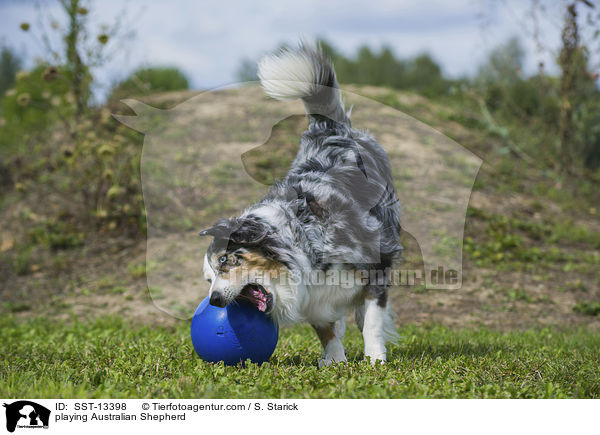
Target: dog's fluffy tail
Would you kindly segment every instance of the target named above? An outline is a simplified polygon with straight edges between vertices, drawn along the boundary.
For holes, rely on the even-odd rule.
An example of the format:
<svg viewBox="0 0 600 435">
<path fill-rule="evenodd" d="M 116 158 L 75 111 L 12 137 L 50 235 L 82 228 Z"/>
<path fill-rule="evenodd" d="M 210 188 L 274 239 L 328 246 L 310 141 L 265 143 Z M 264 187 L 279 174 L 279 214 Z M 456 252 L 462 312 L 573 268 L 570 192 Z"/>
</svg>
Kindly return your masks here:
<svg viewBox="0 0 600 435">
<path fill-rule="evenodd" d="M 258 63 L 258 75 L 265 93 L 275 99 L 286 101 L 302 98 L 308 115 L 312 118 L 325 117 L 349 125 L 349 119 L 345 112 L 333 66 L 324 54 L 319 46 L 311 46 L 304 42 L 296 49 L 282 49 L 277 53 L 263 57 Z"/>
</svg>

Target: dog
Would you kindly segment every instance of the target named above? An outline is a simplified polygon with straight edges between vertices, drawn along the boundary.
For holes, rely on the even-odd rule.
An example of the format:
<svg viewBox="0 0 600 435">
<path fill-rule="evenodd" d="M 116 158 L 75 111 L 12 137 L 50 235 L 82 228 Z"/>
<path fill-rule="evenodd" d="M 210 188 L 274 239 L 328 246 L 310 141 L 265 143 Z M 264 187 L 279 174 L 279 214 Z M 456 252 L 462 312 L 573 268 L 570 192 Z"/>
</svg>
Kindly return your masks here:
<svg viewBox="0 0 600 435">
<path fill-rule="evenodd" d="M 222 307 L 245 298 L 280 324 L 307 322 L 314 328 L 324 350 L 318 366 L 347 361 L 341 339 L 344 335 L 346 314 L 351 310 L 364 339 L 364 357 L 373 364 L 386 361 L 386 342 L 395 341 L 397 336 L 388 301 L 388 270 L 400 255 L 400 205 L 396 198 L 388 157 L 383 148 L 369 133 L 353 128 L 344 106 L 333 66 L 320 47 L 302 42 L 296 49 L 284 49 L 260 59 L 258 66 L 258 75 L 263 89 L 268 96 L 283 101 L 302 99 L 308 120 L 308 129 L 301 135 L 299 151 L 287 175 L 273 186 L 267 195 L 237 217 L 221 220 L 199 234 L 213 238 L 204 258 L 204 278 L 210 282 L 209 299 L 211 305 Z M 340 283 L 339 276 L 351 276 L 350 282 Z"/>
</svg>

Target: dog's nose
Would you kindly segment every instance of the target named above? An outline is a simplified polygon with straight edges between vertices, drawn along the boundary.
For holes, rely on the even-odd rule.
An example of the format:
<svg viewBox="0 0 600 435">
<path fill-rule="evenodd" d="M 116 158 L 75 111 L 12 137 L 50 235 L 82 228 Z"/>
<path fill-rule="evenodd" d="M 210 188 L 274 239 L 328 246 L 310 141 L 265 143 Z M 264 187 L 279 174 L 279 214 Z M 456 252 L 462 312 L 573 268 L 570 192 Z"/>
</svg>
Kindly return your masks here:
<svg viewBox="0 0 600 435">
<path fill-rule="evenodd" d="M 225 299 L 222 294 L 217 292 L 213 292 L 210 297 L 209 302 L 210 304 L 214 306 L 223 308 L 226 304 Z"/>
</svg>

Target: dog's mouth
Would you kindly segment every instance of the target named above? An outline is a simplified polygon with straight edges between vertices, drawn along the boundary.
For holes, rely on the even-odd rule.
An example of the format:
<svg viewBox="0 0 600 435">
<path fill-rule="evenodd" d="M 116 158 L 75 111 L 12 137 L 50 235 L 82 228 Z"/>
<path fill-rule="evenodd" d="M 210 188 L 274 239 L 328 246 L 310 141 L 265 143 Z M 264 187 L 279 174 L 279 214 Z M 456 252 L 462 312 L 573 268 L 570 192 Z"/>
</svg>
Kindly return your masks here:
<svg viewBox="0 0 600 435">
<path fill-rule="evenodd" d="M 272 310 L 273 306 L 273 295 L 269 292 L 262 286 L 260 284 L 252 283 L 254 284 L 249 284 L 244 287 L 238 298 L 246 300 L 250 302 L 261 312 L 268 313 Z"/>
</svg>

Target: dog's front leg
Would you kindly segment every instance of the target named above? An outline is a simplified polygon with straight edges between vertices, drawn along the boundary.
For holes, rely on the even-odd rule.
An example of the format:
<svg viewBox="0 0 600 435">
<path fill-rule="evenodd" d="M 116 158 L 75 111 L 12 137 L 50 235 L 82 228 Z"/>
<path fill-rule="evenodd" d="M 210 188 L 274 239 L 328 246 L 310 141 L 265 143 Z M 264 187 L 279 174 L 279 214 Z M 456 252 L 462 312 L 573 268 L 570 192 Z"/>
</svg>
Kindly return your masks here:
<svg viewBox="0 0 600 435">
<path fill-rule="evenodd" d="M 385 307 L 381 307 L 376 299 L 366 298 L 365 303 L 364 323 L 362 329 L 365 348 L 365 359 L 370 358 L 371 364 L 375 364 L 378 359 L 381 363 L 386 361 L 386 344 L 385 329 L 386 311 Z"/>
<path fill-rule="evenodd" d="M 324 326 L 320 326 L 312 325 L 317 333 L 323 347 L 323 355 L 319 362 L 319 367 L 332 365 L 332 363 L 345 362 L 346 358 L 343 345 L 341 341 L 343 337 L 345 326 L 343 318 L 339 321 L 334 323 L 330 323 Z"/>
</svg>

